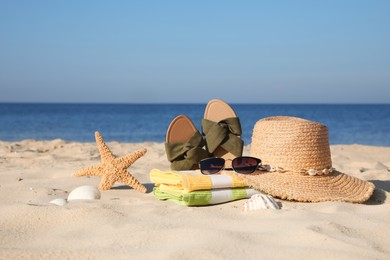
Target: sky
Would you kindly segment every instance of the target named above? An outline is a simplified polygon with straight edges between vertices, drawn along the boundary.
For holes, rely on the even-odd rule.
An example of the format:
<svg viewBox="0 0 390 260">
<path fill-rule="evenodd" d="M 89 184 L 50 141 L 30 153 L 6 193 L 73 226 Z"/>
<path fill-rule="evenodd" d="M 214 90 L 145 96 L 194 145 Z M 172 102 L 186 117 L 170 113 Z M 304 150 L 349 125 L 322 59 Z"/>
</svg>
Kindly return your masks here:
<svg viewBox="0 0 390 260">
<path fill-rule="evenodd" d="M 149 0 L 131 1 L 69 0 L 65 1 L 39 0 L 0 0 L 0 102 L 123 103 L 205 103 L 214 97 L 233 103 L 390 103 L 390 1 L 382 0 L 262 1 L 199 0 L 195 1 L 153 1 Z"/>
</svg>

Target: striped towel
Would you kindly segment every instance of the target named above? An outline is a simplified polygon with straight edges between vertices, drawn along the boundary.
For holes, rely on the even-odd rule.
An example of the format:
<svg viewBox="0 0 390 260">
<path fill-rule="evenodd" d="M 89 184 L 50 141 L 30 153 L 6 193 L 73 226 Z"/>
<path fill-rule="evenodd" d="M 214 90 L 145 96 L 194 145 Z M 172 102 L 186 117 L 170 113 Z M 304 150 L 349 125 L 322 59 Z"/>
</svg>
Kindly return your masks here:
<svg viewBox="0 0 390 260">
<path fill-rule="evenodd" d="M 200 190 L 206 190 L 226 188 L 242 188 L 247 186 L 243 181 L 236 177 L 224 174 L 206 175 L 201 174 L 199 171 L 163 171 L 156 169 L 152 169 L 150 172 L 150 180 L 158 187 L 162 188 L 166 186 L 171 190 L 175 189 L 175 190 L 179 191 L 184 190 L 188 192 Z"/>
<path fill-rule="evenodd" d="M 250 198 L 252 195 L 260 193 L 252 188 L 229 188 L 202 190 L 195 191 L 189 192 L 183 190 L 171 189 L 168 187 L 156 187 L 152 190 L 155 197 L 161 200 L 169 200 L 174 202 L 180 205 L 193 206 L 201 206 L 217 204 L 228 202 L 236 200 Z"/>
</svg>

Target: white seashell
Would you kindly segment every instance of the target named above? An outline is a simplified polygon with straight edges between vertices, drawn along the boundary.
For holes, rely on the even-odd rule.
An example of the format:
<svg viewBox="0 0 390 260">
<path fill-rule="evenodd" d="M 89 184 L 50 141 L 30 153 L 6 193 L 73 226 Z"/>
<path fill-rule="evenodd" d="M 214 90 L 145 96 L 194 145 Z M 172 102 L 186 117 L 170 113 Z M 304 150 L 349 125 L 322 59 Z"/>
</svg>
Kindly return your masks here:
<svg viewBox="0 0 390 260">
<path fill-rule="evenodd" d="M 101 198 L 101 194 L 99 190 L 96 188 L 95 187 L 86 185 L 87 186 L 82 186 L 78 187 L 71 191 L 69 195 L 68 196 L 68 201 L 75 200 L 94 200 L 99 199 Z"/>
<path fill-rule="evenodd" d="M 242 208 L 243 211 L 249 211 L 263 209 L 280 209 L 279 205 L 277 203 L 272 196 L 267 195 L 263 194 L 256 194 L 251 196 L 251 198 L 247 200 L 244 204 Z"/>
<path fill-rule="evenodd" d="M 308 172 L 309 175 L 312 176 L 316 175 L 317 174 L 316 170 L 312 169 L 309 169 Z"/>
<path fill-rule="evenodd" d="M 262 165 L 262 168 L 265 170 L 270 172 L 271 170 L 271 166 L 269 165 Z"/>
<path fill-rule="evenodd" d="M 243 211 L 245 212 L 254 210 L 263 209 L 265 208 L 265 205 L 263 200 L 253 196 L 245 202 L 242 208 Z"/>
<path fill-rule="evenodd" d="M 275 201 L 273 197 L 269 195 L 266 195 L 266 197 L 267 207 L 271 209 L 280 209 L 280 208 L 279 204 Z"/>
<path fill-rule="evenodd" d="M 62 198 L 57 198 L 59 199 L 55 199 L 49 202 L 53 204 L 54 204 L 58 206 L 63 206 L 67 204 L 67 200 Z"/>
<path fill-rule="evenodd" d="M 303 174 L 307 174 L 307 171 L 305 169 L 301 169 L 297 171 L 298 173 Z"/>
</svg>

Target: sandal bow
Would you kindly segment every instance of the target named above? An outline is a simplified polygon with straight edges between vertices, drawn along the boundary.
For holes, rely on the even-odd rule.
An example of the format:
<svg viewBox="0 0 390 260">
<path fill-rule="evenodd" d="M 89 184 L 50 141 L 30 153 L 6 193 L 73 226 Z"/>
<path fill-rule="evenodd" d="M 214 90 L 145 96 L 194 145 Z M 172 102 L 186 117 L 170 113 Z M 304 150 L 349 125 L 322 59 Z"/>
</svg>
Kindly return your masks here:
<svg viewBox="0 0 390 260">
<path fill-rule="evenodd" d="M 207 151 L 201 148 L 206 144 L 201 135 L 197 130 L 187 143 L 165 143 L 165 148 L 168 160 L 171 162 L 171 170 L 187 170 L 191 169 L 194 165 L 199 163 L 199 161 L 209 156 L 208 155 Z"/>
<path fill-rule="evenodd" d="M 243 140 L 239 137 L 241 134 L 241 125 L 238 117 L 233 117 L 219 121 L 221 122 L 216 122 L 205 119 L 202 120 L 202 129 L 203 133 L 206 137 L 207 147 L 210 153 L 213 153 L 219 146 L 233 154 L 238 157 L 242 155 L 243 147 Z"/>
</svg>

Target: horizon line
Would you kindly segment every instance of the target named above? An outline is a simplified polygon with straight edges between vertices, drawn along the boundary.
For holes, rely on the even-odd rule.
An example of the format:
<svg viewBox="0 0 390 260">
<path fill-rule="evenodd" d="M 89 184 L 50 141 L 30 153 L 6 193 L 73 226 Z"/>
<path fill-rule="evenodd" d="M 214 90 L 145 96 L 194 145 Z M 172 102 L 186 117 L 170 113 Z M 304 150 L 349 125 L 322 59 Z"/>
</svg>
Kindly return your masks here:
<svg viewBox="0 0 390 260">
<path fill-rule="evenodd" d="M 14 102 L 15 101 L 8 102 L 0 101 L 0 104 L 48 104 L 79 105 L 200 105 L 207 104 L 207 102 L 67 102 L 63 102 L 41 101 L 43 102 L 30 101 L 24 102 L 20 101 Z M 241 105 L 390 105 L 390 103 L 379 103 L 369 102 L 365 103 L 361 102 L 343 102 L 327 103 L 323 103 L 317 102 L 319 103 L 293 102 L 284 102 L 286 103 L 278 102 L 267 102 L 263 103 L 245 102 L 226 102 L 230 104 Z"/>
</svg>

